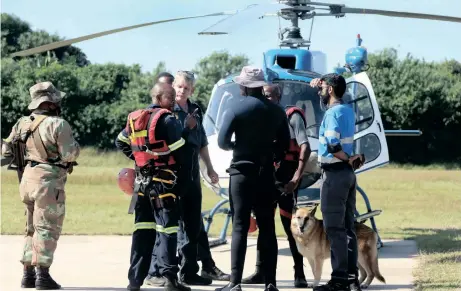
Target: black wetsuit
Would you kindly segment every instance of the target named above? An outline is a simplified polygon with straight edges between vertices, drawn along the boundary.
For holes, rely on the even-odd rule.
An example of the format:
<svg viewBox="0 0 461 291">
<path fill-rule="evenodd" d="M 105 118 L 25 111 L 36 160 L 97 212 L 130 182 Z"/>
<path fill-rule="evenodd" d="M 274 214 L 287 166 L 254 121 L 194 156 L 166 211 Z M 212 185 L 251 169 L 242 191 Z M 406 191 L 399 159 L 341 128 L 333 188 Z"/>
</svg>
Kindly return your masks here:
<svg viewBox="0 0 461 291">
<path fill-rule="evenodd" d="M 280 158 L 289 147 L 290 135 L 287 118 L 284 110 L 264 97 L 258 97 L 246 96 L 237 102 L 233 102 L 224 114 L 221 128 L 218 138 L 218 146 L 225 150 L 233 150 L 233 159 L 228 170 L 230 177 L 230 206 L 233 213 L 233 224 L 231 250 L 231 283 L 240 284 L 242 279 L 242 275 L 247 246 L 247 240 L 251 210 L 254 209 L 259 229 L 259 235 L 264 244 L 257 243 L 264 262 L 264 269 L 266 286 L 270 284 L 276 286 L 276 271 L 278 248 L 276 239 L 273 207 L 276 195 L 274 172 L 274 155 Z M 231 137 L 235 132 L 235 142 L 231 142 Z"/>
</svg>

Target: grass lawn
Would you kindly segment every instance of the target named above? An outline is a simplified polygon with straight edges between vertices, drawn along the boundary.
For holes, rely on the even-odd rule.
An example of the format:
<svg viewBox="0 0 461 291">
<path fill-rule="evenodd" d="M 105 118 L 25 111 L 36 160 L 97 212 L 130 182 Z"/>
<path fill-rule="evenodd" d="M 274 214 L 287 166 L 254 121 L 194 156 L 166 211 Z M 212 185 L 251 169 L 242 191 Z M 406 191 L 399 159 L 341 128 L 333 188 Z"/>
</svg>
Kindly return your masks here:
<svg viewBox="0 0 461 291">
<path fill-rule="evenodd" d="M 420 264 L 415 270 L 417 290 L 461 290 L 461 170 L 444 170 L 440 168 L 413 168 L 388 166 L 358 176 L 359 185 L 367 192 L 373 208 L 382 209 L 383 213 L 375 219 L 382 238 L 402 238 L 416 240 L 421 253 Z M 132 164 L 120 154 L 109 153 L 96 155 L 94 151 L 85 149 L 73 174 L 69 176 L 66 189 L 67 197 L 67 214 L 62 233 L 79 235 L 90 234 L 130 235 L 134 217 L 127 214 L 129 198 L 119 190 L 116 184 L 116 177 L 120 168 L 128 167 Z M 1 170 L 1 234 L 22 234 L 24 229 L 24 210 L 19 198 L 16 172 Z M 210 209 L 221 199 L 204 187 L 203 210 Z M 224 219 L 224 215 L 216 215 L 209 236 L 215 236 L 219 234 Z M 283 228 L 277 217 L 277 235 L 284 236 Z M 359 211 L 364 211 L 364 205 L 359 198 Z M 228 231 L 230 235 L 231 225 Z"/>
</svg>

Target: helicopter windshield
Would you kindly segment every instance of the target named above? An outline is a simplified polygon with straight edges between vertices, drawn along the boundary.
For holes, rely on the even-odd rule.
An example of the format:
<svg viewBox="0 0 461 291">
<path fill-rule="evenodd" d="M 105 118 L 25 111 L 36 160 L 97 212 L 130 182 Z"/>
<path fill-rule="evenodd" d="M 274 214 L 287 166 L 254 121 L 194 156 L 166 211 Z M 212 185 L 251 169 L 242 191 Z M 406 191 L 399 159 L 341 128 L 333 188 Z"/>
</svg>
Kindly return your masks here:
<svg viewBox="0 0 461 291">
<path fill-rule="evenodd" d="M 323 117 L 324 112 L 320 105 L 319 97 L 316 90 L 310 87 L 308 82 L 281 80 L 277 82 L 282 90 L 281 106 L 295 105 L 304 111 L 307 123 L 307 133 L 309 137 L 318 139 L 319 127 Z M 233 83 L 229 83 L 217 87 L 212 94 L 205 118 L 204 125 L 207 136 L 214 135 L 222 124 L 222 119 L 225 109 L 231 104 L 240 100 L 245 97 L 241 96 L 239 84 Z"/>
</svg>

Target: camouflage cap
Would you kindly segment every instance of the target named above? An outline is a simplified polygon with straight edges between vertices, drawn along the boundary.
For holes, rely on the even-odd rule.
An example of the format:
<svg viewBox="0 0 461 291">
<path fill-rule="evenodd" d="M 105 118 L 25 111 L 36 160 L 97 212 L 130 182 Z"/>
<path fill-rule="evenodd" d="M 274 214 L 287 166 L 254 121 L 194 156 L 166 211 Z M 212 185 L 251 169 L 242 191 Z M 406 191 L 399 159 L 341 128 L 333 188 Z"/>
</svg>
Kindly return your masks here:
<svg viewBox="0 0 461 291">
<path fill-rule="evenodd" d="M 66 93 L 57 90 L 51 82 L 47 81 L 48 82 L 42 82 L 36 84 L 29 89 L 30 95 L 32 100 L 28 107 L 29 110 L 33 110 L 37 108 L 41 103 L 46 102 L 59 103 L 66 94 Z"/>
</svg>

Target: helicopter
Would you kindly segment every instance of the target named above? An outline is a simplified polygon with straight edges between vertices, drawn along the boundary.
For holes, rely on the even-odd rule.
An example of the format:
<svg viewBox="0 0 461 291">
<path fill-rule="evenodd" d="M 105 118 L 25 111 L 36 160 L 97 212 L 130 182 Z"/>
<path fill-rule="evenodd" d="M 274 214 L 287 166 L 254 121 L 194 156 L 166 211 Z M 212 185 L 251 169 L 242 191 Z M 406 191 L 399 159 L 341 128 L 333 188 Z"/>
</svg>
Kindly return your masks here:
<svg viewBox="0 0 461 291">
<path fill-rule="evenodd" d="M 317 91 L 309 86 L 310 81 L 321 76 L 321 71 L 326 67 L 324 53 L 310 50 L 311 40 L 302 38 L 299 20 L 312 20 L 311 33 L 314 17 L 329 16 L 340 18 L 348 14 L 364 14 L 454 22 L 461 23 L 461 18 L 449 16 L 348 7 L 342 4 L 322 3 L 309 0 L 281 0 L 274 3 L 250 5 L 243 9 L 161 20 L 104 31 L 67 40 L 60 41 L 13 53 L 10 57 L 17 58 L 47 52 L 76 43 L 112 34 L 148 26 L 177 21 L 208 17 L 229 16 L 197 34 L 202 35 L 220 35 L 228 33 L 218 27 L 237 17 L 256 17 L 260 19 L 275 16 L 291 22 L 291 26 L 279 31 L 279 49 L 270 49 L 263 53 L 262 67 L 265 73 L 266 81 L 280 86 L 282 93 L 281 102 L 283 106 L 294 105 L 304 110 L 307 123 L 307 132 L 312 153 L 299 186 L 297 206 L 314 206 L 320 204 L 320 170 L 316 162 L 316 157 L 319 140 L 319 128 L 324 112 L 319 101 Z M 347 87 L 344 99 L 356 112 L 356 131 L 354 137 L 354 152 L 365 154 L 365 164 L 355 172 L 359 174 L 389 164 L 389 157 L 386 136 L 417 136 L 422 133 L 418 130 L 384 130 L 378 103 L 371 82 L 366 73 L 369 66 L 367 59 L 367 49 L 363 46 L 361 36 L 357 35 L 356 46 L 346 50 L 344 66 L 335 68 L 337 74 L 353 74 L 346 79 Z M 207 175 L 205 166 L 200 161 L 200 171 L 205 185 L 223 198 L 210 210 L 202 213 L 205 222 L 205 228 L 208 233 L 215 214 L 221 213 L 227 215 L 218 238 L 210 242 L 210 248 L 227 243 L 226 235 L 232 214 L 228 207 L 224 207 L 229 201 L 229 177 L 226 171 L 232 159 L 232 152 L 221 150 L 217 144 L 217 138 L 223 114 L 229 103 L 241 98 L 238 84 L 233 83 L 232 78 L 235 73 L 221 79 L 214 86 L 204 116 L 203 125 L 209 141 L 209 154 L 219 178 L 218 184 L 213 184 Z M 361 214 L 356 210 L 355 221 L 364 222 L 369 219 L 372 227 L 378 235 L 378 249 L 383 246 L 374 218 L 383 211 L 373 210 L 369 200 L 363 189 L 358 185 L 357 190 L 365 201 L 366 212 Z M 276 12 L 260 14 L 258 7 Z"/>
</svg>

